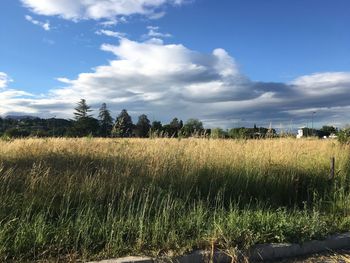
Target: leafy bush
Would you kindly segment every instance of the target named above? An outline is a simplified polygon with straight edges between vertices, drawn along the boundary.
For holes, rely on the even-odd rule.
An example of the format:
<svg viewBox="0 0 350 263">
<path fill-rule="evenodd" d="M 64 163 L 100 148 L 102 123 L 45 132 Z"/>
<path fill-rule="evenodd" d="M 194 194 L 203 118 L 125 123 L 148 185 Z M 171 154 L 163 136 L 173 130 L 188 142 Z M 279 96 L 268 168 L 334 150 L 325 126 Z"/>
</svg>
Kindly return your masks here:
<svg viewBox="0 0 350 263">
<path fill-rule="evenodd" d="M 33 130 L 30 135 L 33 137 L 38 137 L 42 138 L 44 137 L 48 137 L 50 136 L 48 132 L 44 130 Z"/>
<path fill-rule="evenodd" d="M 30 134 L 27 130 L 16 128 L 9 128 L 11 129 L 7 129 L 4 134 L 5 137 L 14 138 L 28 137 Z"/>
<path fill-rule="evenodd" d="M 214 128 L 216 129 L 212 129 L 211 134 L 211 138 L 216 139 L 220 139 L 225 138 L 227 134 L 223 129 L 219 128 Z"/>
<path fill-rule="evenodd" d="M 348 144 L 350 141 L 350 128 L 345 128 L 341 130 L 338 134 L 338 141 L 342 144 Z"/>
</svg>

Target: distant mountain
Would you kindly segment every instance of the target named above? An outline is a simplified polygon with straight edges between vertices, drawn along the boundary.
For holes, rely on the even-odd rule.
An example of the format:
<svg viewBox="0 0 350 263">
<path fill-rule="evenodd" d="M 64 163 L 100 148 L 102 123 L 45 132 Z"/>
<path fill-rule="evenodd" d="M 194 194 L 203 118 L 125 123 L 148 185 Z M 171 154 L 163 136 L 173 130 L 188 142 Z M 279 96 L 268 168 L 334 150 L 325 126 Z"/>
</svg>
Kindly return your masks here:
<svg viewBox="0 0 350 263">
<path fill-rule="evenodd" d="M 25 115 L 9 115 L 4 118 L 6 119 L 21 120 L 28 119 L 33 120 L 39 118 L 35 116 Z"/>
</svg>

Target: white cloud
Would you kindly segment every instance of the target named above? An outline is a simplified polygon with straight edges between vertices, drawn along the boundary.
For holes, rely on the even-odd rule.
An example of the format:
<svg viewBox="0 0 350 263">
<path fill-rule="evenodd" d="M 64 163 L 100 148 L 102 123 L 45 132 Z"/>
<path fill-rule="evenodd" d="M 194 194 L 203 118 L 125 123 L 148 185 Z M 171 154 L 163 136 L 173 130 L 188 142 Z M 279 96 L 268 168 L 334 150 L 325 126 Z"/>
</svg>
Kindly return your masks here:
<svg viewBox="0 0 350 263">
<path fill-rule="evenodd" d="M 6 88 L 9 82 L 13 81 L 12 80 L 5 72 L 0 72 L 0 88 Z"/>
<path fill-rule="evenodd" d="M 350 115 L 350 72 L 331 72 L 319 73 L 298 78 L 290 83 L 280 83 L 254 82 L 242 74 L 234 59 L 224 49 L 215 49 L 212 53 L 206 54 L 191 50 L 180 44 L 172 44 L 166 45 L 159 41 L 136 42 L 122 37 L 117 45 L 103 44 L 101 50 L 114 53 L 115 57 L 109 64 L 96 67 L 91 72 L 79 74 L 76 79 L 58 78 L 64 87 L 52 90 L 44 96 L 30 97 L 23 98 L 24 94 L 12 91 L 5 94 L 0 92 L 1 101 L 0 114 L 16 111 L 34 112 L 39 115 L 71 117 L 74 106 L 77 101 L 84 97 L 96 110 L 105 101 L 115 114 L 123 108 L 127 109 L 135 116 L 142 113 L 148 114 L 150 118 L 166 121 L 175 116 L 185 119 L 192 117 L 199 118 L 205 121 L 207 125 L 213 126 L 219 123 L 224 126 L 244 125 L 256 123 L 260 125 L 278 124 L 282 122 L 289 123 L 292 118 L 295 123 L 305 124 L 311 117 L 311 112 L 316 111 L 315 122 L 336 123 L 346 123 Z"/>
<path fill-rule="evenodd" d="M 109 30 L 105 30 L 101 29 L 103 30 L 99 30 L 95 32 L 98 35 L 102 35 L 118 38 L 122 38 L 126 36 L 126 34 L 125 33 Z"/>
<path fill-rule="evenodd" d="M 46 31 L 50 31 L 51 27 L 50 29 L 50 23 L 48 21 L 44 22 L 43 22 L 36 20 L 32 17 L 28 15 L 27 16 L 26 14 L 25 19 L 33 24 L 41 27 Z"/>
<path fill-rule="evenodd" d="M 147 29 L 149 30 L 147 34 L 146 36 L 145 34 L 145 37 L 158 38 L 165 38 L 172 37 L 172 35 L 168 33 L 163 33 L 159 32 L 159 27 L 153 26 L 148 26 Z"/>
<path fill-rule="evenodd" d="M 37 110 L 29 105 L 28 106 L 28 102 L 30 102 L 33 100 L 26 98 L 23 97 L 26 96 L 30 96 L 32 95 L 24 91 L 14 90 L 10 89 L 8 90 L 3 90 L 5 91 L 0 90 L 0 114 L 10 113 L 14 111 L 16 112 L 27 113 L 33 113 L 37 112 Z"/>
<path fill-rule="evenodd" d="M 60 78 L 56 78 L 56 80 L 62 83 L 69 84 L 71 84 L 72 81 L 67 78 L 63 77 L 58 77 Z"/>
<path fill-rule="evenodd" d="M 292 84 L 299 86 L 304 88 L 303 91 L 310 94 L 321 95 L 340 93 L 347 92 L 350 82 L 350 74 L 347 72 L 328 72 L 324 73 L 317 73 L 310 75 L 302 76 L 293 81 Z"/>
<path fill-rule="evenodd" d="M 33 12 L 37 14 L 49 16 L 59 16 L 65 19 L 71 20 L 90 19 L 96 20 L 105 19 L 108 21 L 115 21 L 114 19 L 119 16 L 142 15 L 150 17 L 155 16 L 160 13 L 159 9 L 167 5 L 180 5 L 186 1 L 184 0 L 111 0 L 21 0 L 23 4 Z"/>
<path fill-rule="evenodd" d="M 118 24 L 123 23 L 127 23 L 128 21 L 126 17 L 124 16 L 118 16 L 120 17 L 107 18 L 107 20 L 100 22 L 99 21 L 99 25 L 100 25 L 105 28 L 109 28 L 117 25 Z"/>
<path fill-rule="evenodd" d="M 239 85 L 243 85 L 245 80 L 240 75 L 233 60 L 224 51 L 216 50 L 211 54 L 203 54 L 188 49 L 182 45 L 164 45 L 160 43 L 137 42 L 122 38 L 119 45 L 113 45 L 105 44 L 101 46 L 101 50 L 112 52 L 117 57 L 108 65 L 96 67 L 92 73 L 81 73 L 76 80 L 70 80 L 66 78 L 57 79 L 68 86 L 64 88 L 52 90 L 45 98 L 32 99 L 31 105 L 34 109 L 51 112 L 52 104 L 58 104 L 63 102 L 71 108 L 79 98 L 86 98 L 90 103 L 95 104 L 105 102 L 115 109 L 122 107 L 133 107 L 132 111 L 141 110 L 162 112 L 162 117 L 174 114 L 178 105 L 184 105 L 178 110 L 185 114 L 185 108 L 199 106 L 203 101 L 221 101 L 226 99 L 225 93 L 230 91 L 230 95 L 227 99 L 242 99 L 238 95 Z M 237 84 L 229 86 L 233 79 L 237 80 Z M 224 71 L 223 67 L 230 67 Z M 225 66 L 220 66 L 223 62 Z M 178 103 L 173 103 L 174 99 Z"/>
<path fill-rule="evenodd" d="M 161 18 L 165 16 L 166 13 L 163 11 L 159 12 L 158 12 L 150 15 L 149 18 L 153 20 L 156 20 Z"/>
</svg>

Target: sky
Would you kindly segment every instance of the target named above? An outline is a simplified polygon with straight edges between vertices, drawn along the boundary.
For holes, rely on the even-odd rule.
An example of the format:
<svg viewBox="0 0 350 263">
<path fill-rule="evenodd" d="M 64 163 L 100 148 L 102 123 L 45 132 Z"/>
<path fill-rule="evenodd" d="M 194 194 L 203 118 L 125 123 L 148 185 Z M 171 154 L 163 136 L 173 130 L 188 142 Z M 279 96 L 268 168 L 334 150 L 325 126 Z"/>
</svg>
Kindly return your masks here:
<svg viewBox="0 0 350 263">
<path fill-rule="evenodd" d="M 101 104 L 105 102 L 115 117 L 125 107 L 135 120 L 144 112 L 152 120 L 160 120 L 165 123 L 176 117 L 183 119 L 198 118 L 208 127 L 221 127 L 225 128 L 251 125 L 281 127 L 311 126 L 312 121 L 316 127 L 326 124 L 341 127 L 350 122 L 350 1 L 343 0 L 126 0 L 1 0 L 0 7 L 0 115 L 32 115 L 36 116 L 72 118 L 75 104 L 84 97 L 97 115 Z"/>
</svg>

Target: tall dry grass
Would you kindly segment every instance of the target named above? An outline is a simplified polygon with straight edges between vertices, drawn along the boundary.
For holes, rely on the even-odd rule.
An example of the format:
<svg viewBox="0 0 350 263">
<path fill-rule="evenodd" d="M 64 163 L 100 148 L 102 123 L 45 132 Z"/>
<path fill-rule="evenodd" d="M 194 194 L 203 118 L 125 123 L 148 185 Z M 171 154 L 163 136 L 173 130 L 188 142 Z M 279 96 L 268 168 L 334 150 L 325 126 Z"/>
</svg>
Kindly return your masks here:
<svg viewBox="0 0 350 263">
<path fill-rule="evenodd" d="M 349 191 L 349 149 L 333 141 L 281 139 L 258 140 L 156 139 L 29 139 L 0 142 L 0 259 L 35 259 L 63 255 L 80 258 L 91 258 L 109 256 L 119 256 L 132 253 L 157 255 L 189 251 L 195 248 L 209 248 L 214 244 L 218 248 L 231 251 L 237 248 L 246 248 L 254 243 L 263 242 L 301 241 L 335 232 L 348 230 L 350 223 L 349 210 L 350 206 Z M 330 171 L 330 159 L 333 155 L 336 159 L 336 177 L 332 182 L 328 179 Z"/>
</svg>

